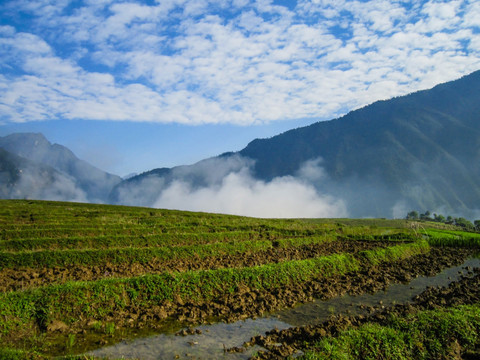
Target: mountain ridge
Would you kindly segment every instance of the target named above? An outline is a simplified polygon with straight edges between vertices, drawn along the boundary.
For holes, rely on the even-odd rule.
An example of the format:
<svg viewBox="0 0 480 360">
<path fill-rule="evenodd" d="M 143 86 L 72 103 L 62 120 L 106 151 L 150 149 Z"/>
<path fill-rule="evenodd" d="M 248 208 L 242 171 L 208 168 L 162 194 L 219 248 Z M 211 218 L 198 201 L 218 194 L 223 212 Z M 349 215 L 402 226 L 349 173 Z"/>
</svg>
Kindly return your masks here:
<svg viewBox="0 0 480 360">
<path fill-rule="evenodd" d="M 78 201 L 83 202 L 87 201 L 86 194 L 75 185 L 75 180 L 67 175 L 56 170 L 48 165 L 37 163 L 1 148 L 0 149 L 0 198 L 19 199 L 34 199 L 55 200 Z"/>
<path fill-rule="evenodd" d="M 476 212 L 480 197 L 480 188 L 477 184 L 480 177 L 480 87 L 480 70 L 459 79 L 406 95 L 387 100 L 377 101 L 338 118 L 290 130 L 267 139 L 255 139 L 239 152 L 227 153 L 203 162 L 215 159 L 227 159 L 239 156 L 252 161 L 251 174 L 257 179 L 267 182 L 287 176 L 295 176 L 306 162 L 317 159 L 327 176 L 327 181 L 312 184 L 321 192 L 347 200 L 350 216 L 361 217 L 370 216 L 393 217 L 400 207 L 419 209 L 442 210 L 454 213 Z M 161 176 L 156 176 L 155 170 L 142 174 L 116 186 L 113 193 L 120 188 L 127 193 L 131 183 L 141 184 L 143 179 L 163 181 L 160 187 L 151 192 L 148 198 L 158 198 L 163 190 L 176 180 L 185 181 L 193 188 L 204 186 L 204 178 L 197 182 L 175 175 L 179 167 L 161 170 Z M 202 162 L 181 168 L 183 172 L 196 173 Z M 115 201 L 122 201 L 117 197 Z"/>
<path fill-rule="evenodd" d="M 319 214 L 344 215 L 341 209 L 346 208 L 350 217 L 402 217 L 411 209 L 436 211 L 473 218 L 480 212 L 480 137 L 480 70 L 459 79 L 424 90 L 387 100 L 380 100 L 332 120 L 316 122 L 308 126 L 292 129 L 267 139 L 253 139 L 244 149 L 201 160 L 195 164 L 153 169 L 124 180 L 114 175 L 106 173 L 79 159 L 65 146 L 50 143 L 42 134 L 13 134 L 0 139 L 0 181 L 3 185 L 0 194 L 8 194 L 20 173 L 18 164 L 31 166 L 31 178 L 42 173 L 55 184 L 67 184 L 65 193 L 78 197 L 84 196 L 84 201 L 143 206 L 187 206 L 196 199 L 201 202 L 242 202 L 241 194 L 251 195 L 251 201 L 262 198 L 263 193 L 276 187 L 279 198 L 286 189 L 298 191 L 323 207 Z M 228 190 L 239 193 L 229 200 L 218 198 Z M 175 205 L 175 196 L 182 197 L 184 205 Z M 39 182 L 45 189 L 52 184 Z"/>
<path fill-rule="evenodd" d="M 15 133 L 0 138 L 0 147 L 9 152 L 29 161 L 29 166 L 47 166 L 69 179 L 79 192 L 83 192 L 85 197 L 83 201 L 100 202 L 106 202 L 110 191 L 116 184 L 120 183 L 121 178 L 103 171 L 86 162 L 76 157 L 72 151 L 63 145 L 53 144 L 48 141 L 42 133 Z"/>
</svg>

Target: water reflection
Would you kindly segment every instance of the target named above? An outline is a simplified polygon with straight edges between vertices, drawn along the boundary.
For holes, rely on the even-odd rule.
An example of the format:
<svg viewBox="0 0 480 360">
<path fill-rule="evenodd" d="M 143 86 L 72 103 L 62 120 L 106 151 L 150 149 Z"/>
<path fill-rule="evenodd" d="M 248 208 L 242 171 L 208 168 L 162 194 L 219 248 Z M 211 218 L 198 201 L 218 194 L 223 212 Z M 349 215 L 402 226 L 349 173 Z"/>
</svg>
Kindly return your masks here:
<svg viewBox="0 0 480 360">
<path fill-rule="evenodd" d="M 274 328 L 280 329 L 323 322 L 332 314 L 358 314 L 366 312 L 365 306 L 382 305 L 386 306 L 397 304 L 406 303 L 430 286 L 446 286 L 467 273 L 466 267 L 480 267 L 480 259 L 474 258 L 468 260 L 460 266 L 447 269 L 433 277 L 419 277 L 413 280 L 408 284 L 396 284 L 389 286 L 386 291 L 358 296 L 346 296 L 325 301 L 316 301 L 279 312 L 269 317 L 254 320 L 250 319 L 229 324 L 220 323 L 212 325 L 204 325 L 197 327 L 201 334 L 178 336 L 163 334 L 121 343 L 90 352 L 89 354 L 101 357 L 131 359 L 151 360 L 170 359 L 247 359 L 261 347 L 254 347 L 243 353 L 225 353 L 224 348 L 240 346 L 252 337 L 263 334 Z"/>
<path fill-rule="evenodd" d="M 201 331 L 201 334 L 182 336 L 168 335 L 164 334 L 125 342 L 91 352 L 89 354 L 102 357 L 146 360 L 175 359 L 248 359 L 261 347 L 254 347 L 243 353 L 225 353 L 223 349 L 242 345 L 244 341 L 248 341 L 251 337 L 262 334 L 273 328 L 284 329 L 291 326 L 273 317 L 254 320 L 250 319 L 229 324 L 222 323 L 198 326 L 196 329 Z"/>
<path fill-rule="evenodd" d="M 355 296 L 346 295 L 341 297 L 323 301 L 318 300 L 310 303 L 301 305 L 293 309 L 282 310 L 275 315 L 278 319 L 294 326 L 298 326 L 310 324 L 317 324 L 323 322 L 332 314 L 349 314 L 354 315 L 367 313 L 366 307 L 379 305 L 388 306 L 399 304 L 404 304 L 410 302 L 413 297 L 420 294 L 428 287 L 437 286 L 448 286 L 451 282 L 456 281 L 463 275 L 467 275 L 467 268 L 480 267 L 480 259 L 476 258 L 468 260 L 460 266 L 446 269 L 434 277 L 417 277 L 407 284 L 392 284 L 385 291 L 381 291 L 374 294 L 366 294 Z"/>
</svg>

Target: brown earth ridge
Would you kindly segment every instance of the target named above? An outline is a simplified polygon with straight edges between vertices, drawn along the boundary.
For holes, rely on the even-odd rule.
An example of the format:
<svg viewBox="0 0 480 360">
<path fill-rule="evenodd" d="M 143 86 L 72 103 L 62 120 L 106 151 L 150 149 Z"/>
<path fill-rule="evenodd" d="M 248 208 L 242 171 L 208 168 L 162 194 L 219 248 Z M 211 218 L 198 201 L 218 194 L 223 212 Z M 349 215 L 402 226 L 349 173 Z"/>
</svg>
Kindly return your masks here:
<svg viewBox="0 0 480 360">
<path fill-rule="evenodd" d="M 61 334 L 77 334 L 77 346 L 84 350 L 116 342 L 122 339 L 122 329 L 128 332 L 137 331 L 141 333 L 143 328 L 152 331 L 165 329 L 165 323 L 171 320 L 185 328 L 200 324 L 210 323 L 220 320 L 229 322 L 262 316 L 280 309 L 287 308 L 316 299 L 330 299 L 346 294 L 357 295 L 379 291 L 394 283 L 405 283 L 418 276 L 433 276 L 446 268 L 459 265 L 474 254 L 475 250 L 458 248 L 431 248 L 428 253 L 411 257 L 407 259 L 391 263 L 382 263 L 376 266 L 367 265 L 359 271 L 339 276 L 318 279 L 299 284 L 292 284 L 279 289 L 261 291 L 247 286 L 240 288 L 236 293 L 223 296 L 208 302 L 185 302 L 179 297 L 173 301 L 149 308 L 137 307 L 133 303 L 123 311 L 107 315 L 103 323 L 116 323 L 116 336 L 105 336 L 93 343 L 88 330 L 95 327 L 95 322 L 81 319 L 71 326 L 56 322 L 49 324 L 44 330 L 53 337 L 61 338 Z M 306 332 L 313 336 L 324 333 L 326 327 L 338 326 L 336 331 L 347 324 L 354 324 L 362 320 L 351 320 L 347 317 L 340 317 L 332 326 L 330 322 L 315 327 L 309 326 L 289 329 L 282 332 L 272 331 L 265 337 L 255 338 L 245 346 L 259 344 L 271 351 L 260 356 L 267 358 L 279 358 L 294 353 L 299 347 L 299 343 L 306 339 Z M 53 354 L 62 352 L 64 348 L 60 340 L 58 347 L 52 346 L 51 350 Z M 228 351 L 243 351 L 243 348 L 235 348 Z M 278 342 L 282 343 L 281 347 L 271 345 Z"/>
<path fill-rule="evenodd" d="M 264 347 L 268 351 L 260 351 L 254 359 L 274 359 L 285 358 L 309 347 L 304 344 L 312 343 L 326 336 L 334 336 L 344 330 L 358 327 L 366 323 L 375 323 L 381 325 L 388 325 L 387 321 L 393 314 L 400 318 L 424 310 L 431 310 L 462 305 L 472 305 L 480 302 L 480 268 L 472 268 L 458 281 L 452 282 L 448 286 L 439 288 L 431 287 L 413 298 L 411 303 L 394 305 L 387 307 L 380 305 L 368 308 L 370 315 L 358 315 L 354 316 L 340 315 L 332 315 L 330 319 L 318 325 L 309 325 L 280 330 L 273 329 L 264 336 L 258 336 L 245 343 L 244 347 L 227 349 L 231 352 L 243 352 L 245 348 L 257 345 Z M 457 349 L 457 354 L 453 354 L 451 358 L 460 359 L 480 359 L 480 347 L 473 351 L 462 353 L 461 349 Z"/>
<path fill-rule="evenodd" d="M 401 242 L 382 242 L 342 240 L 338 240 L 295 247 L 280 248 L 275 246 L 268 250 L 264 251 L 231 254 L 214 257 L 200 258 L 196 257 L 165 260 L 154 259 L 148 262 L 142 263 L 137 262 L 117 264 L 110 263 L 91 266 L 85 266 L 73 264 L 66 267 L 55 266 L 50 268 L 33 268 L 29 267 L 19 268 L 5 268 L 0 271 L 0 291 L 23 290 L 44 285 L 45 284 L 64 283 L 68 281 L 89 281 L 112 277 L 116 278 L 138 276 L 145 274 L 156 274 L 168 271 L 176 271 L 180 272 L 192 270 L 206 270 L 213 269 L 247 267 L 292 260 L 301 260 L 330 255 L 341 252 L 353 254 L 363 251 L 381 247 L 384 248 Z"/>
</svg>

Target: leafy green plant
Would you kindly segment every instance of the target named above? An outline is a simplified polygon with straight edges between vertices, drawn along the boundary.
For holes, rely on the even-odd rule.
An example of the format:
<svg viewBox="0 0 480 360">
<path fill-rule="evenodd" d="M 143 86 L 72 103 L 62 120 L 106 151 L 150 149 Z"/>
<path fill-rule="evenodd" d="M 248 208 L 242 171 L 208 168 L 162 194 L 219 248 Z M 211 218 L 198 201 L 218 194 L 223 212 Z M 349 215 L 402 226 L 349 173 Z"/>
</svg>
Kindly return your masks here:
<svg viewBox="0 0 480 360">
<path fill-rule="evenodd" d="M 405 318 L 392 317 L 385 326 L 374 323 L 367 323 L 356 329 L 346 330 L 334 337 L 327 337 L 320 340 L 304 355 L 303 359 L 444 359 L 451 358 L 451 354 L 459 347 L 465 350 L 472 350 L 480 345 L 480 305 L 462 306 L 454 308 L 423 311 L 410 315 Z"/>
<path fill-rule="evenodd" d="M 105 324 L 105 334 L 109 335 L 113 335 L 115 332 L 115 323 L 111 322 L 109 322 Z"/>
<path fill-rule="evenodd" d="M 66 344 L 66 348 L 68 349 L 72 349 L 76 342 L 76 335 L 74 334 L 69 334 L 67 335 Z"/>
<path fill-rule="evenodd" d="M 369 266 L 400 260 L 429 251 L 430 247 L 452 243 L 458 246 L 471 246 L 480 237 L 473 233 L 453 231 L 449 233 L 426 227 L 419 235 L 425 239 L 419 241 L 407 220 L 363 219 L 258 219 L 235 216 L 117 206 L 17 200 L 0 200 L 0 269 L 25 269 L 34 274 L 41 267 L 53 272 L 59 267 L 68 267 L 72 264 L 80 265 L 87 269 L 94 265 L 124 264 L 148 266 L 152 259 L 174 261 L 225 257 L 266 252 L 336 241 L 340 239 L 354 242 L 366 240 L 384 245 L 386 240 L 392 242 L 388 248 L 377 248 L 355 254 L 340 253 L 301 260 L 277 262 L 273 259 L 252 267 L 176 272 L 121 278 L 105 277 L 99 280 L 66 282 L 58 285 L 46 283 L 35 288 L 0 293 L 0 346 L 16 336 L 22 337 L 19 343 L 41 343 L 34 336 L 45 335 L 44 331 L 54 319 L 71 326 L 80 319 L 100 336 L 110 335 L 116 337 L 115 323 L 111 322 L 111 314 L 167 304 L 180 300 L 184 302 L 210 302 L 248 287 L 274 292 L 288 284 L 298 284 L 348 274 Z M 381 342 L 398 349 L 412 345 L 403 328 L 393 325 L 384 330 L 375 327 L 365 328 L 361 335 L 351 334 L 357 343 Z M 80 339 L 62 335 L 60 345 L 74 345 Z M 371 354 L 386 356 L 390 353 L 371 346 Z M 332 341 L 325 344 L 325 350 L 340 352 Z M 30 353 L 11 351 L 9 356 L 29 356 Z M 371 356 L 366 352 L 362 356 Z"/>
</svg>

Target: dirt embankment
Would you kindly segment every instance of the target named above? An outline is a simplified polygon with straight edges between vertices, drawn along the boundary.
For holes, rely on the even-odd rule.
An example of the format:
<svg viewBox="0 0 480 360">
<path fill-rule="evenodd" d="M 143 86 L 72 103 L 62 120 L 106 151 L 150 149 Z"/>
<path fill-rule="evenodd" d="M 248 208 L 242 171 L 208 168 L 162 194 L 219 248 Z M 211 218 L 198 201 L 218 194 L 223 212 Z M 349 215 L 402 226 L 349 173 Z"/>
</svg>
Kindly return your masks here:
<svg viewBox="0 0 480 360">
<path fill-rule="evenodd" d="M 306 259 L 343 252 L 354 253 L 379 247 L 390 247 L 393 243 L 383 242 L 338 240 L 331 242 L 294 247 L 283 248 L 274 246 L 270 250 L 251 253 L 240 253 L 204 258 L 197 258 L 162 260 L 155 259 L 146 263 L 123 263 L 119 264 L 109 263 L 100 265 L 88 266 L 73 265 L 66 267 L 4 269 L 0 270 L 0 291 L 21 290 L 56 283 L 63 283 L 67 281 L 89 281 L 112 277 L 120 278 L 159 273 L 166 271 L 179 271 L 241 267 L 245 267 L 285 261 Z"/>
<path fill-rule="evenodd" d="M 114 321 L 119 325 L 135 327 L 154 326 L 157 321 L 171 317 L 187 323 L 196 324 L 208 322 L 213 318 L 221 318 L 229 322 L 241 319 L 256 317 L 282 308 L 291 307 L 299 303 L 311 301 L 315 298 L 328 299 L 343 295 L 347 293 L 354 294 L 370 293 L 386 288 L 389 284 L 405 282 L 417 276 L 429 276 L 439 273 L 442 269 L 462 264 L 473 253 L 469 250 L 459 249 L 438 249 L 434 248 L 427 254 L 415 256 L 406 260 L 388 264 L 382 264 L 375 267 L 367 266 L 361 271 L 337 277 L 331 277 L 327 279 L 319 279 L 301 284 L 293 284 L 268 291 L 247 287 L 240 288 L 236 293 L 227 295 L 209 302 L 184 302 L 179 298 L 175 301 L 147 309 L 132 307 L 122 314 L 114 314 L 112 318 L 105 321 Z"/>
<path fill-rule="evenodd" d="M 283 358 L 293 354 L 299 350 L 304 350 L 305 343 L 313 343 L 325 336 L 334 336 L 343 330 L 353 327 L 357 327 L 365 323 L 377 323 L 381 325 L 387 325 L 387 321 L 393 314 L 400 318 L 422 310 L 429 310 L 447 307 L 480 303 L 480 269 L 472 269 L 458 281 L 451 283 L 448 287 L 436 288 L 429 288 L 421 294 L 413 298 L 411 303 L 386 307 L 380 305 L 368 308 L 370 315 L 358 315 L 354 316 L 338 315 L 320 324 L 295 327 L 280 331 L 275 329 L 269 332 L 264 336 L 258 336 L 252 339 L 245 346 L 259 345 L 269 350 L 266 352 L 260 352 L 257 359 L 274 359 Z M 474 359 L 480 359 L 480 348 L 479 353 L 474 355 Z M 242 348 L 234 348 L 229 351 L 242 351 Z M 473 358 L 467 354 L 465 358 Z"/>
<path fill-rule="evenodd" d="M 147 329 L 164 328 L 166 319 L 181 320 L 185 325 L 207 323 L 215 319 L 222 319 L 229 322 L 241 319 L 258 317 L 263 314 L 312 300 L 316 298 L 325 299 L 333 298 L 347 293 L 354 294 L 371 293 L 385 288 L 391 283 L 405 282 L 416 276 L 434 275 L 445 268 L 462 264 L 472 254 L 471 250 L 446 248 L 442 249 L 432 248 L 429 253 L 412 257 L 402 261 L 373 267 L 366 264 L 362 271 L 325 279 L 319 279 L 300 284 L 291 284 L 287 286 L 266 291 L 245 286 L 233 294 L 227 294 L 212 301 L 184 302 L 180 297 L 173 301 L 146 308 L 132 303 L 121 311 L 109 314 L 102 318 L 102 323 L 115 323 L 118 329 Z M 312 338 L 332 329 L 338 329 L 344 324 L 352 324 L 354 320 L 347 318 L 340 318 L 337 322 L 317 327 L 294 328 L 280 333 L 273 332 L 266 337 L 255 339 L 251 342 L 260 344 L 267 348 L 274 342 L 281 342 L 285 346 L 272 348 L 271 356 L 275 358 L 279 355 L 278 351 L 282 351 L 286 354 L 295 350 L 297 342 L 301 343 L 310 336 Z M 47 332 L 54 337 L 56 333 L 70 334 L 75 332 L 77 344 L 84 349 L 92 345 L 92 341 L 103 344 L 107 341 L 102 337 L 93 341 L 89 330 L 95 329 L 95 319 L 81 319 L 70 326 L 61 323 L 61 327 L 52 327 L 56 324 L 47 324 Z M 20 341 L 15 336 L 11 342 Z M 51 350 L 54 354 L 56 350 L 52 345 Z M 116 340 L 108 337 L 108 342 Z M 65 350 L 60 346 L 58 352 Z M 291 251 L 295 249 L 280 249 Z"/>
</svg>

